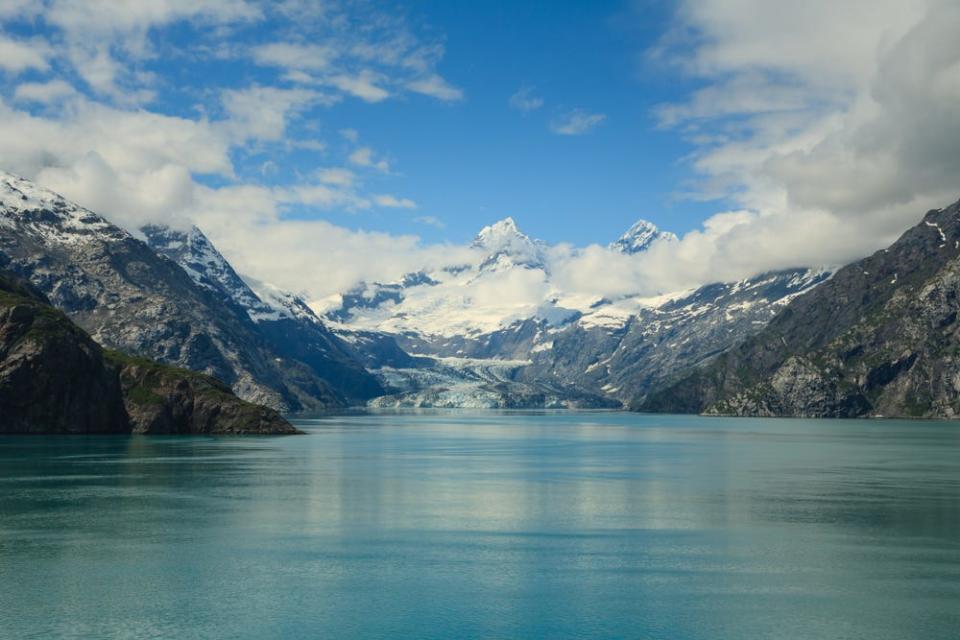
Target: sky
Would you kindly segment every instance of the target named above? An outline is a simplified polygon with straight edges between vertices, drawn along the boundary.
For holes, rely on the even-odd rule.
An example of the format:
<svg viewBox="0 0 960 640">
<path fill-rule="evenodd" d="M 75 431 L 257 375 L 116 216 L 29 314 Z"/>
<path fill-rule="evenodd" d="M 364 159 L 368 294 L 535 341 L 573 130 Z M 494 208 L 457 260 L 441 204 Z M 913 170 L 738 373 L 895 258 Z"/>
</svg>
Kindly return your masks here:
<svg viewBox="0 0 960 640">
<path fill-rule="evenodd" d="M 133 230 L 147 221 L 199 225 L 241 271 L 318 299 L 361 280 L 390 280 L 407 271 L 452 261 L 482 226 L 511 215 L 528 235 L 559 245 L 555 268 L 575 286 L 654 293 L 786 267 L 841 264 L 887 245 L 928 211 L 960 197 L 960 4 L 946 0 L 782 0 L 573 1 L 525 2 L 306 0 L 0 0 L 0 168 L 31 178 Z M 639 217 L 681 235 L 681 241 L 618 265 L 612 277 L 606 246 Z"/>
</svg>

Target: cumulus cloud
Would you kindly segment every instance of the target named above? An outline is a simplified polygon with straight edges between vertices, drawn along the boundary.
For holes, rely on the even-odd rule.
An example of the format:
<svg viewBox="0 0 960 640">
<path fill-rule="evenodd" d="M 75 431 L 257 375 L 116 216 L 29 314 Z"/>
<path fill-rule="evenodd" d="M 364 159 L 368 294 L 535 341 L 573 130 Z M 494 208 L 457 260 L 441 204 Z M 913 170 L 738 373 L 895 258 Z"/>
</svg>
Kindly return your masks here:
<svg viewBox="0 0 960 640">
<path fill-rule="evenodd" d="M 363 182 L 392 178 L 390 163 L 350 129 L 341 130 L 346 157 L 330 158 L 319 126 L 290 133 L 308 111 L 350 99 L 374 103 L 417 92 L 445 102 L 463 100 L 463 92 L 436 71 L 444 47 L 416 37 L 407 24 L 364 3 L 252 2 L 225 0 L 172 0 L 120 3 L 103 0 L 0 1 L 0 20 L 28 21 L 53 29 L 49 39 L 0 36 L 0 76 L 11 85 L 0 101 L 0 154 L 5 168 L 30 177 L 133 229 L 147 221 L 197 221 L 244 273 L 321 298 L 362 280 L 390 280 L 405 272 L 475 258 L 466 246 L 423 245 L 417 238 L 349 230 L 315 218 L 321 213 L 416 208 L 416 200 L 380 184 L 370 189 Z M 660 243 L 645 254 L 628 258 L 599 247 L 553 249 L 550 260 L 554 284 L 570 291 L 613 295 L 670 291 L 714 280 L 731 280 L 774 268 L 841 263 L 883 246 L 930 208 L 955 200 L 960 179 L 960 46 L 960 6 L 947 0 L 871 0 L 788 2 L 761 0 L 682 0 L 675 16 L 675 27 L 649 56 L 687 75 L 696 88 L 684 99 L 655 108 L 660 127 L 686 137 L 695 148 L 689 162 L 700 178 L 685 196 L 702 199 L 723 198 L 724 210 L 675 243 Z M 160 30 L 185 19 L 201 27 L 195 48 L 183 54 L 248 65 L 243 76 L 257 83 L 208 86 L 194 93 L 198 108 L 162 113 L 158 98 L 175 83 L 148 70 L 148 63 L 164 53 Z M 271 148 L 312 150 L 323 165 L 290 176 L 286 184 L 262 184 L 248 178 L 242 160 L 280 175 Z M 498 298 L 497 290 L 470 292 L 478 298 L 513 309 L 530 308 L 548 295 L 544 283 L 529 275 L 498 284 L 511 292 Z M 287 29 L 246 50 L 230 44 L 229 31 L 252 21 L 284 22 Z M 549 128 L 559 135 L 582 135 L 602 124 L 606 115 L 579 109 L 556 115 Z M 543 107 L 534 89 L 520 88 L 509 105 L 524 112 Z M 366 21 L 349 20 L 350 9 L 363 7 Z M 420 224 L 442 225 L 432 216 L 419 216 Z"/>
<path fill-rule="evenodd" d="M 592 113 L 584 109 L 578 108 L 555 117 L 550 123 L 549 127 L 552 132 L 559 135 L 576 136 L 585 134 L 592 130 L 603 122 L 606 118 L 606 114 L 596 113 Z"/>
<path fill-rule="evenodd" d="M 403 90 L 438 95 L 454 90 L 434 72 L 443 48 L 418 40 L 403 21 L 371 6 L 360 7 L 370 26 L 351 27 L 358 3 L 251 2 L 236 0 L 163 0 L 139 3 L 118 3 L 105 0 L 0 1 L 0 27 L 12 22 L 37 28 L 45 38 L 0 36 L 0 77 L 9 83 L 0 100 L 0 153 L 4 169 L 25 175 L 132 230 L 147 222 L 164 222 L 180 226 L 198 222 L 213 238 L 225 241 L 225 252 L 251 273 L 288 287 L 325 294 L 370 275 L 381 277 L 395 267 L 428 260 L 442 251 L 420 247 L 416 239 L 353 231 L 316 219 L 327 213 L 416 208 L 415 200 L 379 186 L 369 190 L 358 175 L 341 165 L 291 172 L 279 166 L 285 154 L 294 149 L 311 151 L 326 165 L 331 159 L 326 145 L 306 114 L 352 97 L 374 103 Z M 160 76 L 150 65 L 162 55 L 190 64 L 231 64 L 241 70 L 239 83 L 230 74 L 201 79 L 196 86 L 178 86 L 180 78 Z M 281 37 L 244 49 L 232 39 L 233 29 L 254 21 L 268 25 L 265 31 Z M 388 175 L 390 164 L 367 146 L 338 161 Z M 178 23 L 197 32 L 188 49 L 173 52 L 163 30 Z M 156 98 L 172 90 L 191 100 L 170 115 Z M 284 267 L 256 272 L 262 255 L 283 256 Z M 346 128 L 342 135 L 354 147 L 359 135 Z M 15 77 L 29 71 L 29 81 L 15 84 Z M 243 76 L 258 78 L 255 84 L 243 84 Z M 419 78 L 428 84 L 406 88 Z M 303 73 L 303 83 L 289 75 Z"/>
<path fill-rule="evenodd" d="M 254 86 L 238 90 L 233 89 L 224 91 L 222 97 L 223 106 L 228 116 L 222 125 L 232 139 L 242 143 L 251 140 L 275 141 L 284 137 L 289 115 L 305 108 L 312 102 L 326 99 L 321 94 L 305 89 L 286 89 L 271 87 Z"/>
<path fill-rule="evenodd" d="M 10 38 L 0 34 L 0 69 L 10 74 L 18 74 L 30 69 L 45 71 L 49 69 L 49 60 L 52 55 L 52 48 L 43 40 L 38 38 L 21 40 Z"/>
<path fill-rule="evenodd" d="M 474 254 L 469 248 L 455 245 L 425 245 L 415 236 L 350 230 L 323 220 L 282 220 L 282 199 L 271 189 L 246 185 L 216 189 L 200 186 L 196 188 L 191 218 L 199 224 L 240 272 L 304 293 L 313 302 L 349 289 L 359 281 L 390 281 L 402 274 L 424 268 L 439 268 L 451 262 L 473 260 Z M 283 260 L 277 259 L 278 252 L 282 248 Z"/>
<path fill-rule="evenodd" d="M 724 198 L 738 207 L 737 225 L 727 224 L 732 214 L 721 214 L 671 248 L 652 253 L 643 262 L 651 277 L 682 284 L 717 278 L 745 277 L 764 270 L 804 265 L 842 264 L 887 245 L 929 209 L 945 205 L 960 197 L 960 159 L 954 151 L 960 144 L 960 44 L 954 36 L 960 26 L 960 4 L 943 0 L 854 0 L 842 3 L 819 0 L 801 3 L 744 0 L 687 0 L 680 5 L 675 29 L 652 55 L 676 66 L 701 85 L 683 102 L 660 105 L 655 112 L 663 127 L 680 131 L 696 146 L 690 162 L 700 177 L 686 196 L 703 199 Z"/>
</svg>

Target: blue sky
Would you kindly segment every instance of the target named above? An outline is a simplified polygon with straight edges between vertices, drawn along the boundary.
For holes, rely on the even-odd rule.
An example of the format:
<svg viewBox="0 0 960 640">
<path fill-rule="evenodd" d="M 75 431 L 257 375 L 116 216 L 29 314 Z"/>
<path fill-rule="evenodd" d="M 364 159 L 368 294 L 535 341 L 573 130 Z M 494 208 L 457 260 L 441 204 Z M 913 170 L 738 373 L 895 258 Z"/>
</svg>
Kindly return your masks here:
<svg viewBox="0 0 960 640">
<path fill-rule="evenodd" d="M 287 204 L 286 215 L 299 218 L 322 217 L 345 227 L 420 234 L 426 241 L 466 241 L 482 226 L 510 214 L 532 235 L 550 241 L 609 242 L 641 216 L 680 233 L 691 229 L 719 206 L 678 197 L 691 173 L 682 158 L 692 150 L 675 131 L 659 128 L 651 110 L 657 104 L 681 99 L 693 83 L 670 65 L 645 56 L 668 29 L 674 10 L 670 3 L 554 2 L 377 2 L 376 9 L 396 21 L 423 45 L 444 48 L 434 68 L 464 98 L 446 101 L 419 94 L 398 95 L 373 103 L 354 97 L 332 105 L 314 104 L 289 117 L 284 139 L 322 139 L 324 150 L 292 150 L 281 144 L 265 144 L 231 150 L 239 179 L 264 184 L 294 184 L 317 169 L 339 166 L 357 145 L 338 133 L 344 129 L 355 130 L 359 143 L 389 163 L 390 171 L 367 173 L 365 188 L 384 191 L 415 202 L 416 209 L 400 210 L 375 207 L 359 212 L 345 208 Z M 143 60 L 137 69 L 157 75 L 162 86 L 143 107 L 169 115 L 198 117 L 198 106 L 217 118 L 221 90 L 252 85 L 291 87 L 282 77 L 286 69 L 263 66 L 242 57 L 203 57 L 192 51 L 200 43 L 210 46 L 254 47 L 295 37 L 305 44 L 320 42 L 331 33 L 326 27 L 298 29 L 288 19 L 277 18 L 235 25 L 226 39 L 210 38 L 210 25 L 185 20 L 154 28 L 156 56 Z M 580 135 L 553 133 L 550 125 L 577 109 L 603 118 L 599 124 Z M 19 36 L 59 37 L 47 25 L 32 19 L 9 26 Z M 510 97 L 522 90 L 543 105 L 527 112 L 510 106 Z M 77 73 L 65 68 L 65 75 L 79 91 L 97 97 Z M 197 174 L 199 180 L 212 186 L 226 183 L 225 176 Z M 43 113 L 47 105 L 29 105 L 33 113 Z M 363 21 L 362 10 L 352 12 L 352 19 Z"/>
<path fill-rule="evenodd" d="M 0 167 L 37 181 L 135 231 L 143 222 L 197 223 L 242 271 L 319 298 L 363 280 L 388 280 L 425 265 L 451 261 L 481 226 L 511 215 L 531 236 L 580 248 L 566 255 L 586 284 L 610 275 L 602 247 L 642 216 L 682 236 L 670 249 L 643 256 L 616 277 L 655 292 L 744 277 L 779 268 L 841 264 L 886 245 L 928 210 L 955 201 L 960 177 L 960 83 L 959 4 L 950 0 L 630 0 L 601 2 L 292 0 L 0 0 Z"/>
<path fill-rule="evenodd" d="M 669 11 L 634 12 L 622 2 L 566 2 L 529 4 L 513 2 L 433 2 L 416 4 L 412 12 L 444 34 L 446 54 L 438 70 L 465 93 L 464 101 L 448 104 L 417 96 L 372 107 L 347 103 L 332 108 L 326 117 L 337 126 L 353 126 L 396 161 L 398 175 L 384 179 L 420 204 L 418 214 L 438 217 L 447 228 L 418 230 L 422 235 L 464 240 L 482 225 L 511 214 L 528 233 L 549 241 L 608 242 L 641 216 L 682 232 L 700 222 L 711 206 L 676 199 L 690 171 L 681 160 L 690 150 L 675 132 L 658 129 L 650 110 L 654 104 L 679 98 L 686 82 L 677 83 L 677 70 L 643 60 L 643 52 L 658 38 L 670 17 Z M 550 121 L 575 108 L 606 115 L 604 121 L 583 135 L 557 135 L 549 130 Z M 544 106 L 526 113 L 509 107 L 509 98 L 525 86 Z M 380 213 L 375 224 L 401 232 L 409 222 L 391 213 Z M 339 216 L 344 224 L 364 223 Z"/>
</svg>

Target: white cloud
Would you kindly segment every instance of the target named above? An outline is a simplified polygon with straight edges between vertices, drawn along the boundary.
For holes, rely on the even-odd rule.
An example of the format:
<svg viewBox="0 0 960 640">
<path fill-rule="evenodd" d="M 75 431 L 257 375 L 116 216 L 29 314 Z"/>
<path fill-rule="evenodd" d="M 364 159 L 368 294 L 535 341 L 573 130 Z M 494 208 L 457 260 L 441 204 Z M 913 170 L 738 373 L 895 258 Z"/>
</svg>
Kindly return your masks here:
<svg viewBox="0 0 960 640">
<path fill-rule="evenodd" d="M 600 124 L 606 119 L 606 114 L 592 113 L 583 109 L 575 109 L 558 116 L 551 121 L 549 127 L 552 132 L 559 135 L 564 135 L 573 136 L 586 134 Z"/>
<path fill-rule="evenodd" d="M 381 76 L 367 69 L 355 75 L 341 74 L 333 76 L 328 79 L 328 83 L 346 93 L 370 103 L 380 102 L 390 97 L 390 92 L 379 85 L 382 80 Z"/>
<path fill-rule="evenodd" d="M 0 0 L 0 20 L 4 20 L 14 18 L 22 20 L 33 19 L 43 8 L 41 4 L 35 0 Z"/>
<path fill-rule="evenodd" d="M 321 183 L 343 187 L 349 187 L 354 185 L 357 181 L 357 176 L 350 170 L 342 168 L 326 168 L 318 171 L 318 178 Z"/>
<path fill-rule="evenodd" d="M 702 179 L 693 186 L 692 198 L 728 197 L 746 212 L 735 226 L 718 225 L 713 219 L 661 256 L 651 254 L 645 267 L 654 278 L 685 282 L 742 277 L 764 270 L 814 264 L 842 264 L 887 245 L 928 210 L 956 200 L 960 176 L 960 74 L 960 4 L 942 0 L 854 0 L 842 3 L 820 0 L 801 3 L 754 0 L 686 0 L 677 14 L 677 30 L 655 54 L 676 63 L 702 85 L 684 102 L 659 106 L 656 112 L 664 126 L 677 128 L 697 146 L 691 163 Z"/>
<path fill-rule="evenodd" d="M 281 42 L 277 42 L 259 46 L 253 49 L 253 57 L 260 64 L 266 66 L 274 66 L 311 71 L 324 70 L 329 68 L 336 54 L 330 46 L 320 45 L 301 45 Z"/>
<path fill-rule="evenodd" d="M 431 74 L 429 76 L 417 79 L 407 83 L 407 88 L 414 92 L 436 98 L 440 100 L 452 102 L 462 100 L 464 95 L 462 90 L 449 84 L 446 80 L 437 74 Z"/>
<path fill-rule="evenodd" d="M 448 101 L 457 90 L 435 76 L 435 66 L 443 56 L 443 46 L 419 41 L 402 19 L 365 5 L 359 25 L 354 3 L 246 2 L 235 0 L 157 0 L 153 2 L 115 2 L 111 0 L 51 0 L 31 2 L 0 0 L 0 28 L 9 20 L 31 20 L 50 40 L 0 37 L 0 68 L 8 73 L 10 103 L 0 97 L 0 155 L 4 169 L 29 177 L 133 230 L 146 222 L 199 223 L 242 270 L 280 285 L 322 296 L 344 289 L 361 279 L 383 279 L 412 265 L 433 264 L 461 250 L 457 247 L 423 247 L 416 237 L 352 231 L 315 218 L 328 212 L 359 212 L 374 209 L 416 209 L 416 201 L 403 195 L 368 190 L 358 175 L 344 167 L 302 167 L 291 172 L 280 154 L 297 148 L 325 153 L 317 159 L 327 164 L 329 151 L 318 136 L 325 129 L 315 110 L 351 95 L 373 103 L 413 90 Z M 183 64 L 235 65 L 242 77 L 258 79 L 246 87 L 229 74 L 200 78 L 196 86 L 179 86 L 181 79 L 151 64 L 162 56 Z M 248 49 L 232 38 L 234 27 L 261 19 L 268 37 L 262 46 Z M 391 164 L 367 146 L 340 160 L 353 166 L 389 174 Z M 198 30 L 187 49 L 173 50 L 164 30 L 182 20 Z M 187 94 L 196 104 L 179 103 L 176 117 L 157 111 Z M 352 149 L 360 138 L 354 129 L 340 132 Z M 12 75 L 28 71 L 36 78 L 14 85 Z M 277 29 L 264 20 L 293 21 Z M 269 176 L 268 185 L 252 182 Z"/>
<path fill-rule="evenodd" d="M 157 56 L 150 36 L 155 29 L 186 20 L 198 26 L 218 26 L 257 19 L 262 14 L 254 3 L 241 0 L 157 0 L 149 2 L 116 2 L 112 0 L 48 0 L 42 9 L 36 9 L 37 16 L 48 26 L 57 30 L 62 41 L 60 54 L 93 91 L 120 104 L 134 105 L 148 103 L 155 95 L 152 86 L 156 78 L 138 68 L 140 62 Z"/>
<path fill-rule="evenodd" d="M 440 219 L 434 216 L 431 216 L 418 216 L 413 218 L 413 221 L 422 224 L 433 227 L 438 229 L 442 229 L 446 227 L 446 224 Z"/>
<path fill-rule="evenodd" d="M 374 151 L 369 147 L 361 147 L 354 150 L 349 156 L 349 161 L 354 165 L 367 168 L 372 168 L 384 173 L 389 173 L 390 169 L 389 163 L 384 159 L 376 157 Z"/>
<path fill-rule="evenodd" d="M 286 204 L 307 205 L 314 208 L 324 210 L 340 210 L 351 212 L 368 209 L 372 206 L 370 199 L 357 194 L 352 185 L 346 186 L 332 183 L 324 184 L 302 184 L 286 190 L 279 190 L 275 191 L 278 204 Z"/>
<path fill-rule="evenodd" d="M 373 197 L 375 204 L 381 207 L 388 208 L 414 209 L 418 207 L 413 200 L 406 198 L 399 198 L 393 195 L 387 194 L 380 194 Z"/>
<path fill-rule="evenodd" d="M 17 74 L 32 69 L 46 72 L 50 68 L 49 60 L 52 56 L 52 49 L 47 42 L 39 38 L 24 40 L 17 40 L 0 34 L 0 69 L 11 74 Z"/>
<path fill-rule="evenodd" d="M 32 102 L 46 104 L 52 104 L 78 95 L 77 91 L 68 83 L 60 79 L 47 82 L 41 82 L 23 83 L 17 86 L 14 92 L 14 96 L 15 100 L 23 102 Z"/>
<path fill-rule="evenodd" d="M 229 118 L 222 125 L 233 139 L 241 142 L 251 140 L 277 141 L 283 138 L 285 133 L 289 116 L 307 107 L 310 103 L 324 98 L 318 93 L 301 88 L 285 89 L 270 87 L 253 86 L 245 89 L 224 91 L 222 97 L 223 106 Z"/>
<path fill-rule="evenodd" d="M 511 108 L 524 112 L 528 112 L 538 110 L 543 106 L 544 102 L 543 98 L 536 93 L 536 89 L 531 86 L 524 85 L 510 96 L 508 103 Z"/>
<path fill-rule="evenodd" d="M 304 293 L 313 301 L 347 290 L 359 281 L 388 281 L 401 274 L 427 267 L 439 267 L 451 261 L 464 260 L 473 255 L 468 248 L 446 245 L 423 246 L 416 236 L 349 230 L 322 220 L 286 220 L 279 224 L 281 204 L 272 190 L 261 187 L 242 186 L 213 189 L 200 186 L 196 190 L 192 216 L 240 272 Z"/>
</svg>

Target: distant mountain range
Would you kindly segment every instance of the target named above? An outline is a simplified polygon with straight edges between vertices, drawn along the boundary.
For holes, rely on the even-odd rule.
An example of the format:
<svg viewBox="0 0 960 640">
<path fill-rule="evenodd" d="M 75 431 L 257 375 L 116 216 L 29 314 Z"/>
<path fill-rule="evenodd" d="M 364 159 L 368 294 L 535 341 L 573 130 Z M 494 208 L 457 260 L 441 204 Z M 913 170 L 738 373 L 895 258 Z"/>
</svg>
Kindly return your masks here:
<svg viewBox="0 0 960 640">
<path fill-rule="evenodd" d="M 475 260 L 408 274 L 391 283 L 362 284 L 334 300 L 323 316 L 342 337 L 357 329 L 392 336 L 402 349 L 439 364 L 440 375 L 426 366 L 370 368 L 393 393 L 374 402 L 381 406 L 542 406 L 617 407 L 643 397 L 649 390 L 687 368 L 703 362 L 761 328 L 789 301 L 829 278 L 829 270 L 800 268 L 765 274 L 741 282 L 712 284 L 695 290 L 652 297 L 628 295 L 611 300 L 598 295 L 584 297 L 569 294 L 553 284 L 548 255 L 550 247 L 523 234 L 510 217 L 481 230 L 472 243 Z M 642 219 L 608 247 L 611 252 L 633 255 L 649 250 L 656 243 L 677 241 L 677 237 Z M 502 299 L 509 300 L 509 287 L 516 283 L 539 287 L 544 296 L 536 305 L 512 306 L 495 295 L 485 300 L 487 292 L 503 292 Z"/>
<path fill-rule="evenodd" d="M 745 415 L 953 415 L 960 373 L 953 365 L 957 300 L 953 280 L 960 237 L 955 206 L 931 214 L 889 250 L 838 271 L 800 267 L 653 297 L 630 293 L 613 298 L 564 292 L 551 273 L 551 246 L 525 235 L 510 217 L 482 229 L 459 261 L 402 275 L 392 282 L 364 284 L 311 306 L 298 296 L 239 274 L 198 228 L 178 229 L 153 224 L 136 231 L 141 240 L 95 214 L 16 176 L 0 173 L 0 267 L 26 279 L 105 347 L 206 373 L 223 380 L 239 397 L 289 412 L 310 412 L 363 404 L 381 407 L 629 407 L 647 411 L 685 411 Z M 608 247 L 610 254 L 636 255 L 678 238 L 641 219 Z M 513 288 L 538 295 L 513 296 Z"/>
</svg>

